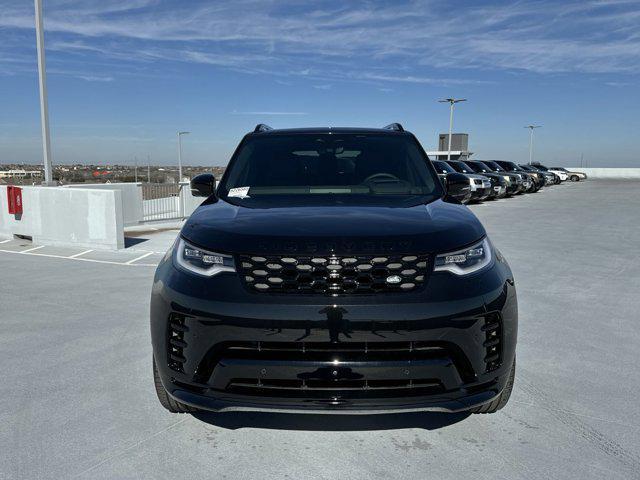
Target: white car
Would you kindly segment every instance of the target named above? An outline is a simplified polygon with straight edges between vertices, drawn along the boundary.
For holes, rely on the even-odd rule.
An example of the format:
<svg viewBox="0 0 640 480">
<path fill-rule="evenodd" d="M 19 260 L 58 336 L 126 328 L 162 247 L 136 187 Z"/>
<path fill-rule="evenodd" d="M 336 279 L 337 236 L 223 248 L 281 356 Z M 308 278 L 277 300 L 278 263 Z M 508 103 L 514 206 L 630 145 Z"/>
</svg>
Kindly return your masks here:
<svg viewBox="0 0 640 480">
<path fill-rule="evenodd" d="M 566 168 L 562 167 L 550 167 L 550 171 L 554 172 L 559 171 L 567 175 L 568 179 L 575 182 L 582 180 L 586 180 L 587 179 L 587 175 L 586 174 L 582 172 L 568 171 Z"/>
<path fill-rule="evenodd" d="M 562 171 L 562 170 L 551 169 L 547 170 L 559 176 L 559 177 L 561 181 L 565 181 L 569 178 L 568 177 L 567 173 Z"/>
<path fill-rule="evenodd" d="M 566 171 L 561 170 L 547 167 L 541 164 L 537 163 L 534 162 L 532 165 L 537 168 L 541 170 L 552 172 L 558 176 L 561 182 L 562 182 L 566 181 L 569 177 Z"/>
</svg>

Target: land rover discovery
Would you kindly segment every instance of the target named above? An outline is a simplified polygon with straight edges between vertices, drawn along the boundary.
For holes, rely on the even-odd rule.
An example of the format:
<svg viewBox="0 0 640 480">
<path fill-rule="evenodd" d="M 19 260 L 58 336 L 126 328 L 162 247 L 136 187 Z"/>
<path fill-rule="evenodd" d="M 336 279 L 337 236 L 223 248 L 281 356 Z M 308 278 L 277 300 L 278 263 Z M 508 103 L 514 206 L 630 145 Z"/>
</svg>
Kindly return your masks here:
<svg viewBox="0 0 640 480">
<path fill-rule="evenodd" d="M 469 180 L 458 173 L 449 173 L 445 188 L 417 139 L 396 123 L 382 129 L 327 128 L 274 130 L 261 124 L 242 139 L 216 189 L 214 176 L 205 173 L 192 179 L 192 192 L 207 198 L 187 220 L 175 242 L 157 267 L 151 296 L 151 330 L 155 386 L 160 403 L 171 412 L 246 410 L 382 413 L 393 411 L 468 411 L 491 414 L 507 403 L 514 382 L 517 327 L 517 302 L 513 276 L 506 261 L 473 213 L 457 200 L 469 196 Z"/>
</svg>

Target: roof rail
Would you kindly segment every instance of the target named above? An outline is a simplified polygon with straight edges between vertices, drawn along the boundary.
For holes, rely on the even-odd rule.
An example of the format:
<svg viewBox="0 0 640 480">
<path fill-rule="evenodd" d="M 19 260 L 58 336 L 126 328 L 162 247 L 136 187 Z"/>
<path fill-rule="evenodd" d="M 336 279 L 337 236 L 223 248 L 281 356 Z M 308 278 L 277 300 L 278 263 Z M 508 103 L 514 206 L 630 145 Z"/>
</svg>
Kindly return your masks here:
<svg viewBox="0 0 640 480">
<path fill-rule="evenodd" d="M 405 131 L 403 127 L 400 123 L 392 123 L 388 125 L 382 128 L 385 129 L 396 131 L 403 132 Z"/>
<path fill-rule="evenodd" d="M 263 123 L 256 125 L 255 130 L 254 128 L 254 133 L 270 131 L 271 130 L 273 130 L 273 128 L 265 124 L 261 124 Z"/>
</svg>

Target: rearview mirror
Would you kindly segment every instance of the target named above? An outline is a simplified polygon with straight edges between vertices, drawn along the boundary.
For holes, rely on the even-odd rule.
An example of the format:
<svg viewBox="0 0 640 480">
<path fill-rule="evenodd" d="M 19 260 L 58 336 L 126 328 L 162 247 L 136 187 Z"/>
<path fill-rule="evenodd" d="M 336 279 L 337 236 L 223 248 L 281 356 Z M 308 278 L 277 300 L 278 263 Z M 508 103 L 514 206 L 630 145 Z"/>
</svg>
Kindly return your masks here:
<svg viewBox="0 0 640 480">
<path fill-rule="evenodd" d="M 471 197 L 471 192 L 469 178 L 462 174 L 458 173 L 448 173 L 445 181 L 446 185 L 446 199 L 453 199 L 462 203 L 467 203 Z"/>
<path fill-rule="evenodd" d="M 215 189 L 216 181 L 214 175 L 210 173 L 204 173 L 194 177 L 190 183 L 190 187 L 192 195 L 198 197 L 209 197 L 215 193 Z"/>
</svg>

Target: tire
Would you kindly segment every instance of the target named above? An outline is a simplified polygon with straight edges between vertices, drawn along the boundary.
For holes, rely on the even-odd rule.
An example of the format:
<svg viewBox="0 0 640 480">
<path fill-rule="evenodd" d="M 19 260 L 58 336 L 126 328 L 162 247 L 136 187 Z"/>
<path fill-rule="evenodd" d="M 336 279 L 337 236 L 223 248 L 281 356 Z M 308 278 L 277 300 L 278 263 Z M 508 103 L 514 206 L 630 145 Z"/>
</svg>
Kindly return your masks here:
<svg viewBox="0 0 640 480">
<path fill-rule="evenodd" d="M 576 175 L 572 175 L 570 178 L 571 181 L 576 182 L 580 181 L 580 178 Z"/>
<path fill-rule="evenodd" d="M 503 390 L 493 401 L 475 408 L 471 410 L 472 413 L 479 414 L 487 414 L 494 413 L 503 408 L 508 402 L 513 388 L 515 376 L 516 362 L 514 358 L 507 382 Z"/>
<path fill-rule="evenodd" d="M 175 400 L 168 394 L 161 381 L 155 361 L 153 358 L 153 371 L 154 383 L 157 396 L 160 403 L 165 409 L 172 413 L 195 413 L 201 410 L 179 402 Z"/>
</svg>

